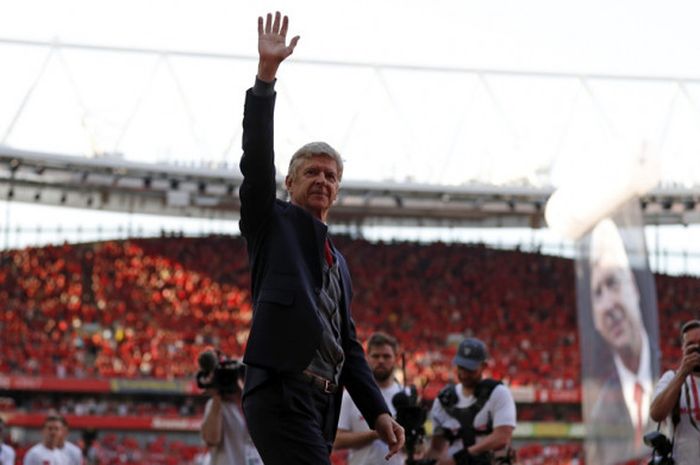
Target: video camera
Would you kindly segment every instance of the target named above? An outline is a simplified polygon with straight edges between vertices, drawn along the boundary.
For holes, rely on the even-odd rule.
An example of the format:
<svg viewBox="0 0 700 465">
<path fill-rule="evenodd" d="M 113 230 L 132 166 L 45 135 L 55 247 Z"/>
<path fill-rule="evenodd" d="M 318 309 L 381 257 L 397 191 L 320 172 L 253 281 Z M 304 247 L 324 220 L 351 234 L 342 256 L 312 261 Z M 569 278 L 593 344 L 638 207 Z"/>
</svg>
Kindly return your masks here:
<svg viewBox="0 0 700 465">
<path fill-rule="evenodd" d="M 229 358 L 224 355 L 218 350 L 206 350 L 199 355 L 198 359 L 198 363 L 200 370 L 196 375 L 197 386 L 202 389 L 215 389 L 221 394 L 232 394 L 239 391 L 239 380 L 243 378 L 245 371 L 245 366 L 238 360 Z"/>
<path fill-rule="evenodd" d="M 671 456 L 673 451 L 673 445 L 665 435 L 657 431 L 653 431 L 644 435 L 644 444 L 653 449 L 651 458 L 648 464 L 651 465 L 673 465 L 675 462 Z"/>
<path fill-rule="evenodd" d="M 413 459 L 417 445 L 425 438 L 425 430 L 424 426 L 427 416 L 427 410 L 420 405 L 417 391 L 415 386 L 411 386 L 404 390 L 400 391 L 393 396 L 392 403 L 396 411 L 396 421 L 404 428 L 405 434 L 405 445 L 407 453 L 407 459 L 406 463 L 410 465 L 420 463 Z"/>
</svg>

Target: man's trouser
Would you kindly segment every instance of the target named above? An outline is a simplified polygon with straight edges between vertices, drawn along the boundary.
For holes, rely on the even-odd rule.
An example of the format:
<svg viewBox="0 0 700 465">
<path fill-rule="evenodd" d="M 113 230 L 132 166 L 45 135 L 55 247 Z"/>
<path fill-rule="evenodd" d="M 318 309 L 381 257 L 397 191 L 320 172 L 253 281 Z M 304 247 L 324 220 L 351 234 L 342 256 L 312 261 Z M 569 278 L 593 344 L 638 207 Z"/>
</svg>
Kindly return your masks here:
<svg viewBox="0 0 700 465">
<path fill-rule="evenodd" d="M 274 376 L 243 397 L 243 408 L 251 437 L 265 465 L 330 465 L 330 455 L 337 426 L 335 422 L 335 405 L 334 395 L 326 393 L 316 386 L 294 378 Z"/>
</svg>

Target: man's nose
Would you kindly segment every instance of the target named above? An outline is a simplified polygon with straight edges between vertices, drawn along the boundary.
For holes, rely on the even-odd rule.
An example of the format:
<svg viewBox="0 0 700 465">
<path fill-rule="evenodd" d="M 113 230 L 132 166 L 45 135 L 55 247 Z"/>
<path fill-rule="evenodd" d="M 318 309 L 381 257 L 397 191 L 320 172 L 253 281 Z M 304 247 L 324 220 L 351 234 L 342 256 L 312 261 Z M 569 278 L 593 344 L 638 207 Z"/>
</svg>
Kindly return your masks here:
<svg viewBox="0 0 700 465">
<path fill-rule="evenodd" d="M 610 291 L 607 287 L 604 286 L 601 291 L 598 299 L 600 305 L 606 312 L 610 312 L 614 308 L 614 304 L 616 300 L 614 293 Z"/>
</svg>

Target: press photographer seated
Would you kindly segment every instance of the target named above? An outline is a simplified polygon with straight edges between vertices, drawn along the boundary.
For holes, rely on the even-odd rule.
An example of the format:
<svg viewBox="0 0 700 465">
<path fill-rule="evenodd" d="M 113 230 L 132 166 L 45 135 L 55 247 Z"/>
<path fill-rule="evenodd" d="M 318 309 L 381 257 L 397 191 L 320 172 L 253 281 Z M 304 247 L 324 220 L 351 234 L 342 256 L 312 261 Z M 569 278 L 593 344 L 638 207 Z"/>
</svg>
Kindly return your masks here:
<svg viewBox="0 0 700 465">
<path fill-rule="evenodd" d="M 681 332 L 681 338 L 683 353 L 678 369 L 667 371 L 658 382 L 653 400 L 650 407 L 650 416 L 654 421 L 663 422 L 670 426 L 670 434 L 673 445 L 672 457 L 677 465 L 698 465 L 700 457 L 700 320 L 692 320 L 683 325 Z"/>
</svg>

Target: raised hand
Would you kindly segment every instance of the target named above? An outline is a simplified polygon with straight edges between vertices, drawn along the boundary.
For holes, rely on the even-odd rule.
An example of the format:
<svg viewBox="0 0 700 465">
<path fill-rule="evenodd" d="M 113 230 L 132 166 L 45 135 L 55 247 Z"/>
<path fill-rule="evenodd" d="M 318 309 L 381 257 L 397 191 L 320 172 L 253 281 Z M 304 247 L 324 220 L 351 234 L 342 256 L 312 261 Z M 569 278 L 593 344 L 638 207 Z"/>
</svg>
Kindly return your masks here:
<svg viewBox="0 0 700 465">
<path fill-rule="evenodd" d="M 273 19 L 272 14 L 268 12 L 264 24 L 262 16 L 258 18 L 258 43 L 259 61 L 258 78 L 264 81 L 270 82 L 275 79 L 277 69 L 282 61 L 292 54 L 300 36 L 293 37 L 287 45 L 286 41 L 286 37 L 289 21 L 287 16 L 281 17 L 280 12 L 276 12 Z"/>
</svg>

